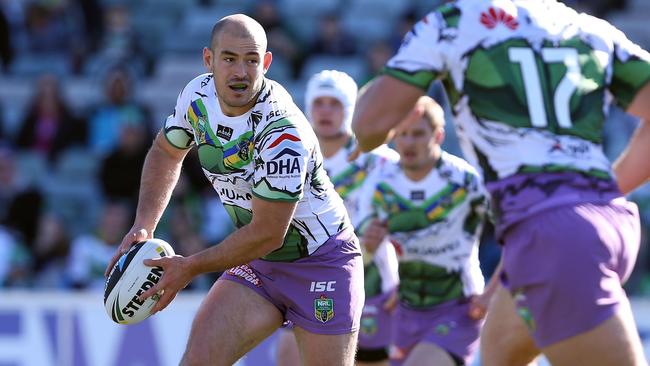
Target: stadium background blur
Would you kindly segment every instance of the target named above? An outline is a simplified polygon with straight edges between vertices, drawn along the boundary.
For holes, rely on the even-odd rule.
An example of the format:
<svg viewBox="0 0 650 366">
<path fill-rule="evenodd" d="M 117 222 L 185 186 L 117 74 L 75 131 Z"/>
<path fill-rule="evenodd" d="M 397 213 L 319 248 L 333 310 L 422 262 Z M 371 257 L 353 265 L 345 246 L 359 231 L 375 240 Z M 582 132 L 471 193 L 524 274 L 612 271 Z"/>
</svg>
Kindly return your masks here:
<svg viewBox="0 0 650 366">
<path fill-rule="evenodd" d="M 0 0 L 0 325 L 0 365 L 19 365 L 2 359 L 2 339 L 7 322 L 16 322 L 1 309 L 15 296 L 35 294 L 77 294 L 82 297 L 103 290 L 105 265 L 131 224 L 137 200 L 141 166 L 153 135 L 161 128 L 167 115 L 173 110 L 178 93 L 192 77 L 204 72 L 200 50 L 208 43 L 211 27 L 220 17 L 241 11 L 258 20 L 266 30 L 274 60 L 267 76 L 283 84 L 302 108 L 307 78 L 323 69 L 337 69 L 349 73 L 361 86 L 374 76 L 399 46 L 403 34 L 427 12 L 445 1 L 427 0 L 152 0 L 130 1 L 108 0 Z M 233 228 L 213 189 L 203 176 L 196 155 L 189 155 L 177 189 L 155 235 L 170 242 L 178 253 L 188 255 L 221 241 Z M 650 49 L 650 33 L 646 32 L 650 3 L 646 0 L 572 0 L 567 5 L 609 20 L 644 48 Z M 650 298 L 650 257 L 646 232 L 650 227 L 650 188 L 648 184 L 630 197 L 640 205 L 644 231 L 642 248 L 635 271 L 626 288 L 637 299 Z M 605 126 L 604 147 L 611 160 L 619 155 L 638 121 L 615 108 Z M 484 236 L 480 259 L 488 276 L 498 261 L 499 250 L 488 228 Z M 451 114 L 446 106 L 448 120 L 446 149 L 460 155 L 450 122 Z M 198 278 L 189 285 L 192 290 L 206 291 L 218 274 Z M 438 85 L 430 93 L 444 104 L 444 94 Z"/>
</svg>

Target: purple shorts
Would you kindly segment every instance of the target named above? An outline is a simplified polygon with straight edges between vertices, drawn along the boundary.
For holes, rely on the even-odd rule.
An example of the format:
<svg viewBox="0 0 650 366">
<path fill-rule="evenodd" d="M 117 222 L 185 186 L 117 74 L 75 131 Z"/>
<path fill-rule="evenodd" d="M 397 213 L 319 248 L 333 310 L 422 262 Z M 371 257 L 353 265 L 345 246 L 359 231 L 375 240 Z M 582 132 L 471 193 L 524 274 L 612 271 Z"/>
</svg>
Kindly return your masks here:
<svg viewBox="0 0 650 366">
<path fill-rule="evenodd" d="M 628 300 L 621 285 L 627 280 L 633 268 L 640 247 L 640 224 L 636 205 L 620 198 L 605 204 L 587 203 L 554 207 L 533 215 L 515 225 L 504 235 L 503 262 L 503 282 L 513 295 L 519 314 L 527 324 L 538 347 L 543 348 L 596 327 L 615 313 L 619 304 Z"/>
<path fill-rule="evenodd" d="M 218 280 L 229 280 L 247 286 L 276 306 L 288 321 L 312 333 L 333 335 L 351 333 L 358 330 L 364 299 L 364 279 L 363 266 L 358 241 L 352 230 L 345 230 L 331 238 L 310 256 L 291 262 L 273 262 L 262 260 L 255 260 L 246 265 L 237 266 L 225 272 Z"/>
<path fill-rule="evenodd" d="M 367 350 L 383 348 L 387 348 L 391 342 L 392 320 L 392 314 L 383 309 L 383 305 L 390 296 L 390 292 L 367 298 L 363 308 L 361 319 L 361 324 L 359 334 L 358 348 Z"/>
<path fill-rule="evenodd" d="M 465 360 L 465 364 L 470 364 L 479 346 L 479 335 L 483 320 L 474 320 L 469 317 L 469 302 L 456 300 L 440 304 L 429 310 L 413 310 L 400 303 L 394 313 L 393 327 L 393 337 L 390 355 L 390 365 L 395 366 L 403 365 L 413 347 L 422 342 L 432 343 L 440 347 L 459 359 Z"/>
</svg>

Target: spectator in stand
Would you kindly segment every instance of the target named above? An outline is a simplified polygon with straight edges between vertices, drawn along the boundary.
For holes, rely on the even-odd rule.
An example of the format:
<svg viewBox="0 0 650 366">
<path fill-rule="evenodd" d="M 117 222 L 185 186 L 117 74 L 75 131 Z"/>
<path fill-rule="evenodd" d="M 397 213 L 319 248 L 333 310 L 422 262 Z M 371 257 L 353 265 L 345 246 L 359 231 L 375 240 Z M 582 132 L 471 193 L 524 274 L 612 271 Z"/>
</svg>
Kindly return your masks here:
<svg viewBox="0 0 650 366">
<path fill-rule="evenodd" d="M 82 235 L 72 241 L 71 252 L 68 263 L 68 271 L 67 276 L 72 287 L 79 289 L 87 288 L 96 289 L 103 289 L 105 281 L 104 271 L 121 240 L 124 231 L 128 230 L 133 215 L 128 205 L 121 202 L 107 202 L 103 209 L 98 227 L 95 233 Z"/>
<path fill-rule="evenodd" d="M 354 55 L 357 51 L 357 47 L 355 38 L 344 30 L 341 26 L 339 16 L 336 14 L 328 14 L 321 19 L 320 24 L 320 30 L 316 38 L 312 44 L 310 51 L 313 54 L 320 54 L 336 56 L 345 56 Z"/>
<path fill-rule="evenodd" d="M 20 190 L 20 186 L 16 172 L 15 159 L 13 151 L 7 146 L 0 146 L 0 221 L 7 215 L 8 208 L 11 203 Z"/>
<path fill-rule="evenodd" d="M 260 23 L 267 33 L 268 45 L 269 50 L 272 52 L 274 57 L 279 56 L 288 62 L 292 67 L 294 79 L 299 75 L 304 59 L 299 42 L 287 28 L 278 14 L 277 7 L 273 1 L 269 0 L 264 0 L 257 3 L 252 13 L 252 17 Z"/>
<path fill-rule="evenodd" d="M 110 66 L 113 65 L 127 64 L 132 71 L 136 71 L 138 75 L 143 74 L 150 75 L 153 69 L 153 60 L 140 40 L 140 38 L 131 21 L 131 14 L 129 8 L 123 4 L 114 4 L 105 8 L 104 13 L 104 21 L 105 27 L 102 38 L 99 45 L 99 53 L 102 63 Z"/>
<path fill-rule="evenodd" d="M 67 3 L 63 1 L 31 1 L 26 5 L 25 16 L 25 23 L 27 34 L 28 46 L 28 50 L 33 53 L 42 54 L 67 54 L 77 42 L 79 30 L 75 28 L 77 22 L 72 20 L 71 10 Z"/>
<path fill-rule="evenodd" d="M 7 72 L 13 58 L 13 49 L 11 39 L 11 30 L 9 22 L 5 13 L 0 6 L 0 62 L 1 70 Z M 1 132 L 0 135 L 1 138 Z"/>
<path fill-rule="evenodd" d="M 105 96 L 106 100 L 91 113 L 89 128 L 89 138 L 90 148 L 96 153 L 102 155 L 108 153 L 117 147 L 121 130 L 128 125 L 142 125 L 148 133 L 147 140 L 151 139 L 150 117 L 148 109 L 133 98 L 134 91 L 132 77 L 126 69 L 119 66 L 109 72 L 105 81 Z"/>
<path fill-rule="evenodd" d="M 15 231 L 4 225 L 0 224 L 0 288 L 7 287 L 23 287 L 28 285 L 31 277 L 30 267 L 31 263 L 31 259 L 29 252 L 19 239 Z"/>
<path fill-rule="evenodd" d="M 40 220 L 33 250 L 34 262 L 33 261 L 34 286 L 42 288 L 63 288 L 67 286 L 66 273 L 67 260 L 70 250 L 70 242 L 68 233 L 62 218 L 52 213 L 45 213 Z"/>
<path fill-rule="evenodd" d="M 22 122 L 16 140 L 16 146 L 20 149 L 34 151 L 41 153 L 51 161 L 55 161 L 61 152 L 74 145 L 85 145 L 86 139 L 86 122 L 73 114 L 63 96 L 58 79 L 52 75 L 44 75 L 38 80 L 35 93 L 27 109 L 27 113 Z"/>
<path fill-rule="evenodd" d="M 140 183 L 140 179 L 141 171 L 148 148 L 147 142 L 148 136 L 145 126 L 138 124 L 127 124 L 121 130 L 117 148 L 112 151 L 102 162 L 100 168 L 100 180 L 104 198 L 111 200 L 127 200 L 134 208 L 137 202 Z"/>
<path fill-rule="evenodd" d="M 366 58 L 367 68 L 366 66 L 367 73 L 366 77 L 362 80 L 361 85 L 365 85 L 369 81 L 376 76 L 380 74 L 383 68 L 386 63 L 392 56 L 394 52 L 392 48 L 387 42 L 383 41 L 379 41 L 372 45 L 366 54 Z"/>
</svg>

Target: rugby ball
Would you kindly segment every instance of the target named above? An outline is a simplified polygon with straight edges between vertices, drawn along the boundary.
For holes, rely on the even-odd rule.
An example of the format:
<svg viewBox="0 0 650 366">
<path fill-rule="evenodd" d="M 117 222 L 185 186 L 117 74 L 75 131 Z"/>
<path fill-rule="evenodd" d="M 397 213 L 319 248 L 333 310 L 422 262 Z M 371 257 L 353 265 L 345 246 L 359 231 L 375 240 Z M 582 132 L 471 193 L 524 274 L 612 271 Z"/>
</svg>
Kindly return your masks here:
<svg viewBox="0 0 650 366">
<path fill-rule="evenodd" d="M 156 284 L 164 273 L 162 267 L 148 267 L 143 264 L 143 260 L 175 255 L 172 247 L 165 241 L 158 239 L 150 239 L 132 245 L 129 251 L 122 255 L 111 271 L 106 281 L 104 296 L 104 303 L 107 314 L 114 322 L 121 324 L 134 324 L 142 321 L 151 315 L 150 311 L 158 299 L 157 294 L 143 301 L 138 301 L 138 296 Z"/>
</svg>

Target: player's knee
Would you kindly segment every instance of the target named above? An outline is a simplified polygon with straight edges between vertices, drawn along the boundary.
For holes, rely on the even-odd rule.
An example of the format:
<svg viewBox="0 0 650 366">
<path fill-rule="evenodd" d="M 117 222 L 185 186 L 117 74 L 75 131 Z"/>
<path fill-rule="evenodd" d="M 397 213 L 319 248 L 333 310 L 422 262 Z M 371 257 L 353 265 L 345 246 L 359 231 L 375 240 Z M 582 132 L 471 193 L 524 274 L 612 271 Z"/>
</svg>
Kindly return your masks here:
<svg viewBox="0 0 650 366">
<path fill-rule="evenodd" d="M 529 338 L 517 336 L 514 331 L 512 335 L 505 332 L 499 335 L 491 336 L 488 334 L 482 334 L 480 347 L 481 361 L 481 366 L 519 366 L 526 365 L 533 361 L 538 353 L 533 343 Z"/>
</svg>

